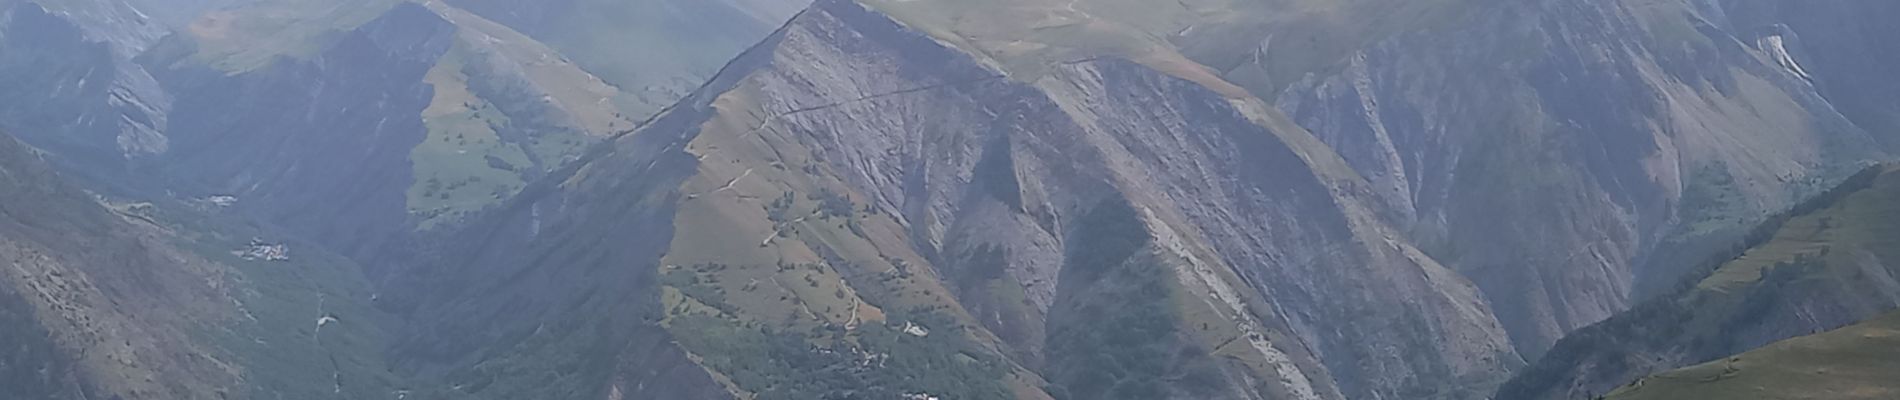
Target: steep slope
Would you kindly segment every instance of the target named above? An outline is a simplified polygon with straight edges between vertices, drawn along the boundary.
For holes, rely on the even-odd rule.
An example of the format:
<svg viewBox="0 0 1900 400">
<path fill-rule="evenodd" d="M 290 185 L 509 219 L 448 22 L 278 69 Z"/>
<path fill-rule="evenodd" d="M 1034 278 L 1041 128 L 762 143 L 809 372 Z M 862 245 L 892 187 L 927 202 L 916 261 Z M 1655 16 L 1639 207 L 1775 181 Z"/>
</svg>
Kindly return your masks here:
<svg viewBox="0 0 1900 400">
<path fill-rule="evenodd" d="M 1894 55 L 1889 28 L 1870 22 L 1820 28 L 1823 20 L 1863 21 L 1886 6 L 1833 1 L 1779 20 L 1775 9 L 1810 9 L 1806 2 L 1572 1 L 1304 1 L 1244 2 L 1212 0 L 1140 5 L 1108 0 L 953 2 L 869 1 L 919 29 L 971 49 L 1026 77 L 1042 73 L 1063 61 L 1107 55 L 1125 57 L 1234 95 L 1242 91 L 1271 101 L 1335 150 L 1372 183 L 1378 212 L 1440 261 L 1474 279 L 1497 307 L 1520 352 L 1533 359 L 1569 331 L 1607 317 L 1676 280 L 1679 266 L 1734 238 L 1755 219 L 1837 182 L 1864 161 L 1889 159 L 1892 129 L 1876 120 L 1899 109 L 1876 88 L 1894 79 L 1871 73 L 1878 61 Z M 1810 57 L 1799 41 L 1770 34 L 1783 21 L 1827 38 L 1828 79 L 1802 66 Z M 1834 87 L 1813 82 L 1879 82 L 1872 86 Z M 1853 118 L 1836 111 L 1851 106 L 1865 110 Z"/>
<path fill-rule="evenodd" d="M 467 213 L 485 208 L 515 194 L 525 183 L 566 162 L 588 146 L 613 133 L 633 129 L 635 118 L 643 118 L 651 111 L 630 112 L 619 105 L 627 95 L 567 60 L 565 55 L 508 28 L 440 2 L 429 4 L 430 8 L 458 27 L 455 42 L 423 79 L 437 90 L 428 108 L 421 113 L 430 133 L 411 153 L 417 183 L 408 190 L 409 211 L 423 230 L 442 223 L 459 221 Z"/>
<path fill-rule="evenodd" d="M 1758 46 L 1775 54 L 1778 61 L 1812 81 L 1841 113 L 1871 131 L 1884 132 L 1900 131 L 1900 119 L 1893 111 L 1900 106 L 1900 83 L 1891 78 L 1884 66 L 1900 60 L 1900 51 L 1892 39 L 1900 36 L 1900 29 L 1887 22 L 1889 16 L 1900 13 L 1900 4 L 1843 1 L 1803 2 L 1779 0 L 1725 0 L 1710 3 L 1711 19 L 1720 22 L 1734 31 L 1748 33 Z"/>
<path fill-rule="evenodd" d="M 1760 48 L 1752 26 L 1715 26 L 1687 1 L 1541 1 L 1502 6 L 1479 14 L 1458 28 L 1404 34 L 1357 53 L 1339 75 L 1305 80 L 1280 95 L 1279 106 L 1334 147 L 1378 188 L 1382 200 L 1435 257 L 1475 280 L 1498 311 L 1521 353 L 1534 359 L 1565 333 L 1627 308 L 1632 299 L 1670 284 L 1683 271 L 1674 269 L 1731 240 L 1761 215 L 1779 210 L 1836 182 L 1863 162 L 1888 158 L 1889 131 L 1870 131 L 1842 115 L 1801 72 L 1775 61 L 1773 49 Z M 1877 39 L 1834 44 L 1873 52 L 1884 47 Z M 1844 2 L 1824 6 L 1870 12 Z"/>
<path fill-rule="evenodd" d="M 1900 370 L 1900 342 L 1900 314 L 1889 315 L 1830 332 L 1784 341 L 1726 359 L 1656 375 L 1610 393 L 1604 398 L 1622 400 L 1701 398 L 1754 400 L 1827 398 L 1832 399 L 1886 399 L 1900 396 L 1900 383 L 1891 378 Z"/>
<path fill-rule="evenodd" d="M 1886 5 L 1840 0 L 1391 1 L 1379 0 L 1188 1 L 1145 5 L 1116 0 L 822 1 L 695 90 L 696 79 L 795 9 L 789 1 L 258 1 L 210 15 L 156 46 L 132 0 L 67 0 L 43 7 L 13 1 L 0 25 L 0 87 L 28 95 L 0 108 L 0 127 L 31 128 L 27 140 L 91 179 L 188 197 L 236 195 L 237 210 L 366 261 L 395 246 L 401 262 L 380 306 L 414 319 L 393 357 L 404 374 L 435 381 L 408 395 L 429 398 L 792 398 L 926 394 L 957 398 L 1481 398 L 1528 359 L 1546 359 L 1528 377 L 1575 366 L 1574 382 L 1520 378 L 1514 389 L 1560 397 L 1625 383 L 1631 361 L 1677 366 L 1885 310 L 1886 297 L 1840 298 L 1832 294 L 1889 291 L 1879 279 L 1851 291 L 1763 284 L 1680 300 L 1667 287 L 1768 213 L 1792 205 L 1890 153 L 1900 103 L 1883 68 L 1898 56 Z M 1715 309 L 1694 323 L 1754 327 L 1744 337 L 1705 343 L 1670 334 L 1625 353 L 1584 354 L 1557 339 L 1653 295 L 1674 306 L 1638 309 L 1632 321 L 1685 305 Z M 80 391 L 77 377 L 21 375 L 43 394 Z M 1754 321 L 1756 307 L 1804 307 L 1804 321 Z M 1605 327 L 1572 336 L 1576 344 L 1621 334 Z M 45 359 L 46 342 L 6 357 Z M 419 227 L 441 242 L 422 246 L 408 238 Z M 23 302 L 11 302 L 0 318 L 25 318 Z"/>
<path fill-rule="evenodd" d="M 423 78 L 453 41 L 456 27 L 419 4 L 403 3 L 382 16 L 351 31 L 312 60 L 283 59 L 268 66 L 235 75 L 188 61 L 196 41 L 176 40 L 142 60 L 160 73 L 168 90 L 176 96 L 168 132 L 172 150 L 145 161 L 159 180 L 174 181 L 164 189 L 199 198 L 215 195 L 237 196 L 241 206 L 269 221 L 356 257 L 408 230 L 407 192 L 414 182 L 409 151 L 423 142 L 427 131 L 420 113 L 431 103 L 433 89 Z"/>
<path fill-rule="evenodd" d="M 301 245 L 294 261 L 247 260 L 228 252 L 242 248 L 249 228 L 171 205 L 103 203 L 67 184 L 33 153 L 8 137 L 0 137 L 0 246 L 0 258 L 9 267 L 0 272 L 0 315 L 7 323 L 0 338 L 1 397 L 46 399 L 315 398 L 322 396 L 383 397 L 403 386 L 380 365 L 381 335 L 374 322 L 385 317 L 368 307 L 368 285 L 353 264 Z M 338 319 L 325 323 L 319 320 L 327 315 Z"/>
<path fill-rule="evenodd" d="M 1570 399 L 1605 393 L 1647 374 L 1726 357 L 1783 339 L 1847 325 L 1900 306 L 1900 283 L 1896 282 L 1895 241 L 1900 236 L 1900 214 L 1893 204 L 1900 191 L 1900 177 L 1891 166 L 1876 166 L 1854 176 L 1845 185 L 1799 207 L 1786 216 L 1774 218 L 1750 236 L 1759 243 L 1711 263 L 1679 290 L 1564 338 L 1548 356 L 1504 386 L 1497 399 Z"/>
<path fill-rule="evenodd" d="M 1114 58 L 1073 60 L 1019 81 L 968 52 L 910 30 L 857 3 L 825 0 L 732 65 L 680 106 L 581 165 L 567 178 L 545 182 L 452 242 L 460 244 L 390 289 L 389 306 L 424 320 L 407 345 L 413 370 L 447 376 L 463 392 L 502 399 L 552 379 L 559 397 L 658 390 L 651 379 L 687 374 L 679 364 L 690 359 L 716 387 L 742 397 L 793 398 L 858 391 L 897 394 L 918 391 L 954 398 L 1263 398 L 1472 397 L 1520 363 L 1473 287 L 1396 236 L 1360 198 L 1367 189 L 1334 154 L 1246 93 L 1170 76 L 1145 65 Z M 542 375 L 533 371 L 563 368 L 558 354 L 588 348 L 615 372 Z M 961 352 L 962 364 L 929 361 Z"/>
<path fill-rule="evenodd" d="M 68 0 L 47 2 L 0 2 L 0 87 L 9 97 L 0 101 L 0 127 L 22 133 L 20 138 L 38 147 L 57 150 L 63 166 L 100 170 L 122 169 L 129 157 L 165 151 L 167 144 L 163 134 L 170 100 L 151 76 L 130 60 L 165 32 L 125 3 L 117 0 Z"/>
</svg>

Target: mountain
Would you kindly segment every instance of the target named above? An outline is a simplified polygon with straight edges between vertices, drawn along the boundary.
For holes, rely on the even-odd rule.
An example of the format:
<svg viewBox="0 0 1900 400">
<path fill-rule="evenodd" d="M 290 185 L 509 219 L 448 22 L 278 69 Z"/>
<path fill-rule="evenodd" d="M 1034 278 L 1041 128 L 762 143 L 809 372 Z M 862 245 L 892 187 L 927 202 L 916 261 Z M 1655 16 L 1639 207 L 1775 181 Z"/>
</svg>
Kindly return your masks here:
<svg viewBox="0 0 1900 400">
<path fill-rule="evenodd" d="M 198 291 L 203 273 L 273 273 L 225 255 L 234 249 L 308 248 L 328 278 L 255 277 L 214 290 L 304 284 L 304 290 L 253 289 L 288 311 L 317 299 L 315 324 L 272 310 L 244 328 L 276 332 L 254 346 L 169 328 L 117 334 L 168 355 L 223 351 L 232 369 L 100 364 L 33 289 L 34 267 L 9 280 L 17 294 L 0 319 L 21 322 L 12 359 L 61 360 L 65 375 L 0 366 L 0 373 L 42 395 L 105 392 L 141 398 L 315 396 L 328 384 L 357 397 L 443 398 L 1502 399 L 1570 398 L 1606 392 L 1646 374 L 1728 356 L 1783 339 L 1848 324 L 1899 306 L 1883 277 L 1885 166 L 1900 149 L 1900 83 L 1884 72 L 1900 56 L 1894 6 L 1851 0 L 1317 0 L 1132 2 L 1119 0 L 698 0 L 337 0 L 0 0 L 0 90 L 0 129 L 19 133 L 71 185 L 97 194 L 21 203 L 20 210 L 102 207 L 49 220 L 107 220 L 69 235 L 152 237 L 141 251 L 183 246 L 210 261 L 160 263 L 161 282 Z M 214 291 L 170 303 L 152 326 L 225 326 L 247 297 Z M 274 346 L 330 319 L 326 298 L 348 299 L 348 345 Z M 88 272 L 111 277 L 112 261 L 78 261 Z M 129 302 L 147 294 L 102 290 L 97 296 Z M 320 349 L 352 362 L 311 361 Z M 45 254 L 91 257 L 65 246 Z"/>
<path fill-rule="evenodd" d="M 163 132 L 170 103 L 154 78 L 130 60 L 138 51 L 163 36 L 163 30 L 121 1 L 76 0 L 51 3 L 49 8 L 32 2 L 14 1 L 0 2 L 0 62 L 0 86 L 10 95 L 0 113 L 0 126 L 22 133 L 20 138 L 35 146 L 71 155 L 69 166 L 92 168 L 122 167 L 125 156 L 161 152 L 168 147 Z"/>
<path fill-rule="evenodd" d="M 1843 185 L 1758 228 L 1742 251 L 1721 254 L 1673 293 L 1651 301 L 1594 326 L 1581 329 L 1562 340 L 1548 356 L 1504 386 L 1496 398 L 1529 399 L 1569 399 L 1604 393 L 1651 373 L 1724 358 L 1781 340 L 1848 325 L 1900 307 L 1900 284 L 1895 280 L 1894 243 L 1900 230 L 1900 211 L 1893 207 L 1895 196 L 1900 196 L 1900 177 L 1891 166 L 1874 166 L 1862 172 Z"/>
<path fill-rule="evenodd" d="M 271 221 L 351 255 L 401 234 L 408 219 L 405 194 L 415 179 L 410 173 L 410 150 L 423 142 L 426 128 L 420 112 L 431 103 L 433 88 L 424 82 L 425 74 L 452 43 L 455 27 L 429 10 L 405 3 L 343 36 L 331 48 L 310 59 L 282 59 L 267 66 L 237 74 L 168 59 L 175 54 L 187 54 L 170 42 L 141 60 L 158 72 L 174 99 L 168 134 L 173 145 L 171 151 L 141 161 L 162 177 L 178 181 L 166 188 L 200 197 L 227 195 L 238 197 L 241 206 Z"/>
<path fill-rule="evenodd" d="M 1680 272 L 1670 268 L 1749 227 L 1753 218 L 1786 207 L 1839 181 L 1865 161 L 1887 158 L 1890 131 L 1871 131 L 1838 113 L 1825 95 L 1792 67 L 1770 61 L 1769 39 L 1752 24 L 1715 22 L 1703 16 L 1715 12 L 1676 2 L 1554 2 L 1504 7 L 1477 19 L 1492 28 L 1397 40 L 1355 56 L 1341 76 L 1299 85 L 1280 103 L 1385 190 L 1382 194 L 1437 257 L 1468 275 L 1485 291 L 1521 353 L 1534 359 L 1565 333 L 1623 310 L 1648 287 L 1667 286 Z"/>
<path fill-rule="evenodd" d="M 687 373 L 740 397 L 794 398 L 875 390 L 992 398 L 1000 389 L 882 381 L 884 374 L 968 376 L 924 361 L 886 369 L 848 368 L 849 361 L 900 355 L 881 344 L 885 329 L 949 325 L 987 377 L 1022 398 L 1480 398 L 1570 332 L 1612 316 L 1690 271 L 1676 261 L 1714 253 L 1769 214 L 1826 191 L 1871 161 L 1890 158 L 1889 133 L 1875 121 L 1843 115 L 1835 102 L 1882 102 L 1827 87 L 1829 81 L 1884 80 L 1856 72 L 1869 57 L 1848 57 L 1845 48 L 1887 54 L 1878 28 L 1849 34 L 1799 21 L 1769 22 L 1755 16 L 1776 4 L 1643 1 L 1438 2 L 1397 9 L 1374 2 L 1187 3 L 1139 6 L 1109 2 L 819 2 L 652 123 L 526 190 L 392 285 L 392 308 L 423 321 L 405 342 L 409 367 L 470 382 L 459 387 L 498 397 L 554 378 L 579 396 L 633 391 Z M 647 344 L 597 353 L 616 373 L 533 377 L 564 352 L 602 342 Z M 1795 34 L 1837 37 L 1825 48 L 1803 48 Z M 1831 13 L 1878 12 L 1830 2 Z"/>
<path fill-rule="evenodd" d="M 626 130 L 680 94 L 623 90 L 567 59 L 567 55 L 507 26 L 445 3 L 386 0 L 319 1 L 273 0 L 190 2 L 110 0 L 62 0 L 43 2 L 10 1 L 0 67 L 18 104 L 0 107 L 0 126 L 11 128 L 78 177 L 122 192 L 197 198 L 235 196 L 244 211 L 362 261 L 400 245 L 416 232 L 458 222 L 464 215 L 491 206 L 608 135 Z M 701 21 L 689 26 L 653 25 L 625 35 L 686 38 L 702 34 L 694 29 L 716 28 L 733 41 L 753 42 L 787 15 L 740 13 L 694 5 L 674 13 Z M 710 72 L 746 44 L 705 44 L 589 57 L 609 64 L 623 58 L 674 60 L 674 65 L 640 79 L 683 83 Z M 564 5 L 580 15 L 611 5 L 588 3 Z M 150 17 L 140 9 L 164 8 L 169 16 Z M 669 2 L 654 2 L 653 7 L 674 8 Z"/>
<path fill-rule="evenodd" d="M 411 384 L 382 365 L 382 329 L 400 325 L 362 306 L 376 295 L 368 277 L 378 269 L 357 264 L 411 234 L 487 206 L 611 132 L 626 130 L 639 118 L 609 99 L 625 96 L 550 49 L 508 28 L 449 6 L 392 1 L 322 2 L 303 1 L 169 2 L 160 17 L 147 17 L 148 1 L 63 0 L 50 2 L 5 1 L 0 29 L 0 85 L 17 96 L 0 108 L 0 127 L 21 132 L 42 154 L 10 146 L 7 162 L 43 158 L 69 173 L 57 178 L 44 167 L 32 166 L 37 185 L 61 179 L 111 195 L 114 202 L 90 211 L 91 197 L 71 188 L 57 198 L 5 197 L 8 209 L 28 220 L 8 239 L 20 261 L 6 278 L 8 346 L 6 397 L 49 398 L 377 398 L 404 395 Z M 253 237 L 295 248 L 294 261 L 257 261 L 234 256 Z M 82 228 L 43 231 L 58 223 L 82 224 Z M 492 130 L 485 138 L 470 123 Z M 87 252 L 80 244 L 111 250 Z M 716 45 L 694 50 L 716 54 Z"/>
<path fill-rule="evenodd" d="M 527 194 L 456 242 L 466 246 L 389 292 L 420 294 L 405 307 L 426 326 L 410 340 L 418 368 L 467 378 L 456 386 L 501 398 L 530 384 L 568 349 L 598 341 L 679 344 L 594 352 L 626 372 L 577 380 L 574 396 L 630 391 L 686 358 L 711 370 L 706 379 L 748 396 L 819 396 L 853 390 L 916 392 L 975 398 L 1103 395 L 1256 398 L 1274 395 L 1340 399 L 1342 391 L 1448 391 L 1498 381 L 1519 362 L 1472 286 L 1404 242 L 1349 193 L 1366 190 L 1335 155 L 1259 102 L 1246 102 L 1133 62 L 1104 60 L 1063 65 L 1036 82 L 1017 82 L 983 60 L 930 38 L 857 3 L 830 1 L 814 6 L 656 122 Z M 1278 282 L 1291 298 L 1313 298 L 1326 291 L 1361 293 L 1350 300 L 1267 303 L 1249 282 Z M 881 346 L 895 330 L 919 324 L 950 343 L 917 343 L 909 353 Z M 968 371 L 927 362 L 940 347 L 974 358 Z M 888 376 L 976 376 L 957 385 L 889 380 Z M 903 369 L 860 371 L 847 367 L 862 357 L 906 365 Z M 1447 348 L 1416 341 L 1432 337 L 1474 338 Z M 814 364 L 752 366 L 760 359 L 790 359 Z M 1313 264 L 1268 266 L 1270 259 L 1299 259 Z M 1416 353 L 1379 353 L 1367 348 L 1418 348 Z M 1374 284 L 1391 293 L 1343 289 Z M 850 372 L 811 377 L 802 370 Z M 1350 315 L 1349 319 L 1305 319 L 1315 315 Z"/>
<path fill-rule="evenodd" d="M 1105 56 L 1146 60 L 1183 77 L 1266 99 L 1329 146 L 1376 189 L 1371 196 L 1397 227 L 1435 259 L 1473 279 L 1490 300 L 1520 353 L 1534 359 L 1566 332 L 1610 316 L 1653 288 L 1675 281 L 1677 266 L 1746 229 L 1752 217 L 1770 213 L 1833 185 L 1864 162 L 1889 158 L 1892 128 L 1837 112 L 1848 102 L 1892 111 L 1892 101 L 1845 95 L 1825 82 L 1891 81 L 1876 74 L 1855 73 L 1893 50 L 1883 39 L 1893 31 L 1822 26 L 1818 20 L 1858 21 L 1882 10 L 1832 2 L 1783 21 L 1770 14 L 1788 6 L 1774 2 L 1576 1 L 1498 2 L 1467 1 L 1411 2 L 1396 8 L 1389 2 L 1191 2 L 1146 8 L 1111 2 L 892 2 L 872 2 L 946 40 L 963 43 L 1033 75 L 1038 64 Z M 1804 34 L 1828 37 L 1827 49 L 1809 49 L 1788 38 Z M 1690 204 L 1731 192 L 1741 192 L 1734 204 Z M 982 18 L 1001 8 L 1007 17 Z"/>
<path fill-rule="evenodd" d="M 257 246 L 255 229 L 189 205 L 101 201 L 67 183 L 34 153 L 7 136 L 0 139 L 0 259 L 12 267 L 0 273 L 0 320 L 6 320 L 0 342 L 0 377 L 8 397 L 46 399 L 120 398 L 124 399 L 384 397 L 407 385 L 385 371 L 381 355 L 383 314 L 368 307 L 372 291 L 359 266 L 304 242 L 290 242 L 292 258 L 267 260 L 238 255 Z"/>
<path fill-rule="evenodd" d="M 1608 394 L 1608 399 L 1675 399 L 1682 398 L 1779 399 L 1817 398 L 1844 399 L 1890 399 L 1900 392 L 1891 378 L 1897 368 L 1894 339 L 1900 330 L 1900 315 L 1888 314 L 1859 324 L 1820 334 L 1783 341 L 1736 356 L 1653 376 Z"/>
</svg>

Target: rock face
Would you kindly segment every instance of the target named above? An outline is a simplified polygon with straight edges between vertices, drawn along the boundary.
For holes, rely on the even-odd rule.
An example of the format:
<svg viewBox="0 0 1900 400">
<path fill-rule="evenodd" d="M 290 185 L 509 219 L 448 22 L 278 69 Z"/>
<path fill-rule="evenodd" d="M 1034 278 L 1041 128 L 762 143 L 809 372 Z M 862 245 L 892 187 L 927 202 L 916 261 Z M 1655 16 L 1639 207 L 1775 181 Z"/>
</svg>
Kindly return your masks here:
<svg viewBox="0 0 1900 400">
<path fill-rule="evenodd" d="M 1339 75 L 1298 82 L 1280 96 L 1280 107 L 1328 143 L 1374 184 L 1376 194 L 1435 257 L 1477 281 L 1509 330 L 1519 351 L 1533 359 L 1566 333 L 1627 308 L 1637 288 L 1674 282 L 1681 254 L 1705 254 L 1710 237 L 1729 237 L 1751 216 L 1779 210 L 1841 178 L 1865 161 L 1886 158 L 1892 132 L 1843 116 L 1806 71 L 1775 61 L 1786 41 L 1762 39 L 1767 25 L 1726 26 L 1702 16 L 1721 12 L 1679 4 L 1547 1 L 1506 6 L 1481 14 L 1465 27 L 1397 37 L 1355 55 Z M 1864 42 L 1845 46 L 1865 49 L 1882 45 Z"/>
<path fill-rule="evenodd" d="M 170 100 L 152 77 L 130 59 L 164 32 L 140 18 L 125 4 L 115 1 L 74 1 L 57 3 L 50 9 L 32 2 L 14 2 L 0 11 L 0 88 L 5 88 L 10 97 L 0 109 L 0 126 L 24 133 L 21 138 L 36 146 L 57 151 L 65 166 L 106 171 L 124 170 L 128 158 L 165 151 L 168 147 L 164 132 Z"/>
<path fill-rule="evenodd" d="M 1759 47 L 1779 46 L 1788 49 L 1791 67 L 1798 66 L 1835 108 L 1859 125 L 1873 132 L 1895 132 L 1900 125 L 1892 111 L 1900 101 L 1894 90 L 1900 83 L 1888 78 L 1882 65 L 1890 65 L 1900 53 L 1890 39 L 1900 35 L 1885 17 L 1900 11 L 1895 4 L 1832 1 L 1816 3 L 1768 0 L 1727 0 L 1707 2 L 1700 8 L 1715 23 L 1728 28 Z"/>
</svg>

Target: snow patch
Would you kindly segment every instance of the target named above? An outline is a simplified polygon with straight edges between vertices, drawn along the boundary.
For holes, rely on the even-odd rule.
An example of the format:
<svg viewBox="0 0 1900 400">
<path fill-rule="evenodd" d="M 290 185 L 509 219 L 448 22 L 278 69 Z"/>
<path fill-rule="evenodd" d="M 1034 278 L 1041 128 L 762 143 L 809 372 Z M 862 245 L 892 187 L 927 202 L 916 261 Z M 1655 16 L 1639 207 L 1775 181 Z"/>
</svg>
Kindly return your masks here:
<svg viewBox="0 0 1900 400">
<path fill-rule="evenodd" d="M 929 335 L 929 330 L 923 326 L 915 324 L 907 321 L 902 331 L 913 336 L 921 337 L 925 337 Z"/>
<path fill-rule="evenodd" d="M 1788 49 L 1784 36 L 1780 34 L 1774 34 L 1758 39 L 1758 47 L 1768 52 L 1775 62 L 1793 74 L 1803 79 L 1812 81 L 1812 76 L 1798 62 Z"/>
</svg>

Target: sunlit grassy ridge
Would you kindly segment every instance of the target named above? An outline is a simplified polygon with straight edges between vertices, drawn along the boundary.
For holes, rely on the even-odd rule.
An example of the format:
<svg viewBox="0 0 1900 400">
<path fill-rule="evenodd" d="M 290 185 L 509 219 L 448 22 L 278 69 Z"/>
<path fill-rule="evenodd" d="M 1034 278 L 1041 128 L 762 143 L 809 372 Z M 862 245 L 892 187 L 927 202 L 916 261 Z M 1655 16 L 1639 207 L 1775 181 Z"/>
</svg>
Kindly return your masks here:
<svg viewBox="0 0 1900 400">
<path fill-rule="evenodd" d="M 434 224 L 437 218 L 452 218 L 467 212 L 483 208 L 522 187 L 525 169 L 535 167 L 520 148 L 503 141 L 495 127 L 507 125 L 507 117 L 485 100 L 470 92 L 463 68 L 463 58 L 468 56 L 465 44 L 457 43 L 425 78 L 435 89 L 435 100 L 422 114 L 430 135 L 411 152 L 417 184 L 410 187 L 408 195 L 410 212 L 421 219 L 421 227 L 426 229 Z"/>
<path fill-rule="evenodd" d="M 1725 265 L 1697 284 L 1697 290 L 1718 293 L 1733 293 L 1759 281 L 1773 269 L 1795 264 L 1805 258 L 1820 260 L 1829 275 L 1851 273 L 1848 269 L 1857 262 L 1856 258 L 1870 254 L 1881 260 L 1900 260 L 1900 176 L 1888 168 L 1874 181 L 1871 189 L 1848 196 L 1839 203 L 1820 211 L 1788 220 L 1767 243 L 1750 250 L 1740 258 Z"/>
<path fill-rule="evenodd" d="M 1900 313 L 1894 313 L 1842 329 L 1781 342 L 1736 356 L 1652 376 L 1611 393 L 1604 398 L 1615 400 L 1714 399 L 1752 400 L 1808 399 L 1868 400 L 1900 398 L 1900 347 Z"/>
<path fill-rule="evenodd" d="M 457 25 L 457 41 L 424 78 L 436 90 L 430 106 L 422 112 L 430 135 L 412 151 L 416 182 L 408 192 L 410 213 L 424 230 L 501 202 L 521 189 L 526 182 L 559 165 L 600 138 L 632 128 L 634 117 L 622 112 L 623 93 L 570 62 L 566 56 L 507 27 L 437 1 L 428 5 L 432 11 Z"/>
</svg>

